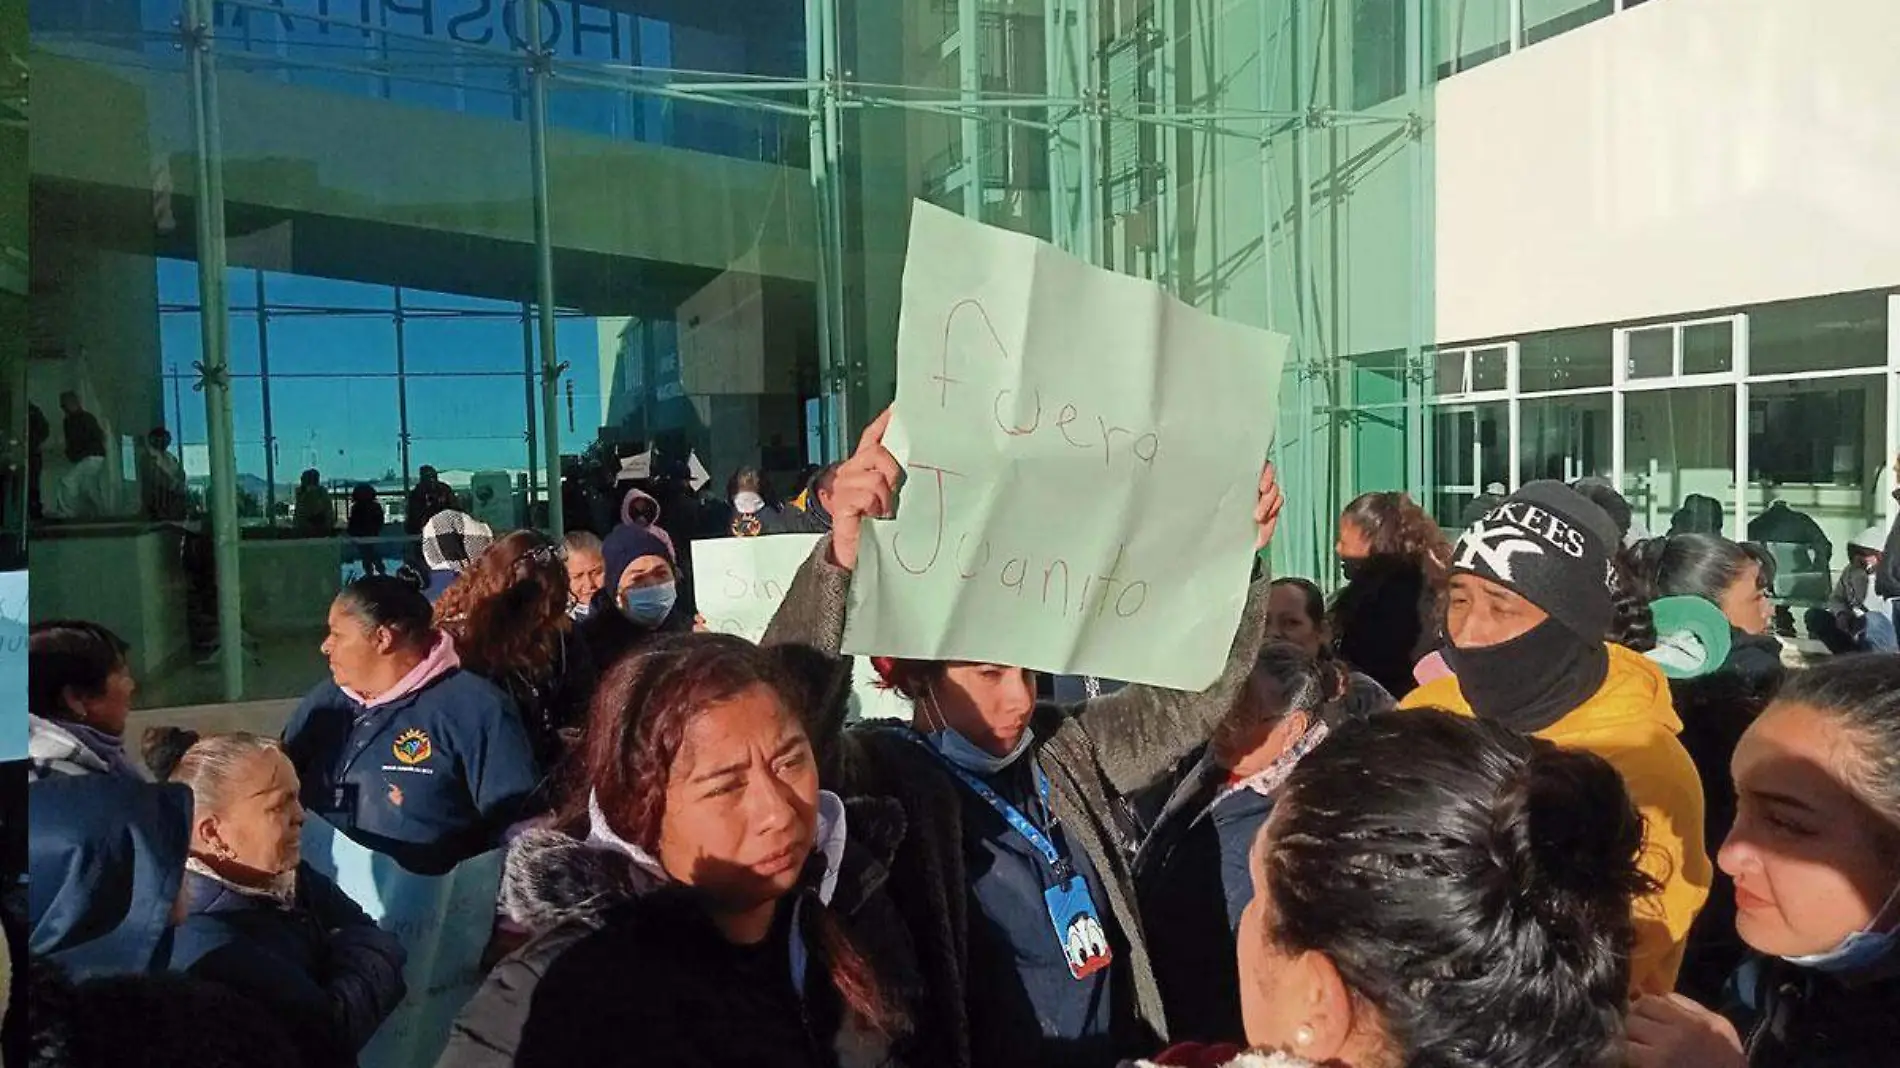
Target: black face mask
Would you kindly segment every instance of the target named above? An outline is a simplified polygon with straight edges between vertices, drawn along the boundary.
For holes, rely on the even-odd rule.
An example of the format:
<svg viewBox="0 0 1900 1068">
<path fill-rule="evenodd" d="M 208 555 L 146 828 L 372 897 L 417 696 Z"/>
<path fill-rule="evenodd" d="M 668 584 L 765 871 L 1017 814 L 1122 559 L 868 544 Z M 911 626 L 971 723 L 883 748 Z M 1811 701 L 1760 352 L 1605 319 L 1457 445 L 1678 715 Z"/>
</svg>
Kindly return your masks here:
<svg viewBox="0 0 1900 1068">
<path fill-rule="evenodd" d="M 1366 573 L 1370 558 L 1342 558 L 1338 559 L 1340 570 L 1342 575 L 1347 582 L 1354 581 Z"/>
<path fill-rule="evenodd" d="M 1546 728 L 1578 708 L 1601 688 L 1608 675 L 1608 654 L 1602 642 L 1586 642 L 1554 619 L 1548 619 L 1528 632 L 1507 642 L 1483 648 L 1463 649 L 1448 644 L 1442 651 L 1475 715 L 1527 734 Z"/>
</svg>

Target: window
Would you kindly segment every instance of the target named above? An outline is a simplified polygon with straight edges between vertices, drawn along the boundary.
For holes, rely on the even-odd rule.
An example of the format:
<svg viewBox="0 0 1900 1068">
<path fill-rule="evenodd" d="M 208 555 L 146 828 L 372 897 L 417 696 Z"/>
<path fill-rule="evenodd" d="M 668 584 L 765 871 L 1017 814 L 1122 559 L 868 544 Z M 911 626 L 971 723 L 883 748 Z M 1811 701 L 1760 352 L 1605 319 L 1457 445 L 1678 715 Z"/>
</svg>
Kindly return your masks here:
<svg viewBox="0 0 1900 1068">
<path fill-rule="evenodd" d="M 1613 379 L 1613 334 L 1608 328 L 1590 328 L 1544 334 L 1524 339 L 1520 344 L 1519 355 L 1520 388 L 1526 393 L 1611 386 Z"/>
<path fill-rule="evenodd" d="M 1406 9 L 1409 0 L 1358 0 L 1352 11 L 1352 46 L 1353 108 L 1363 110 L 1400 96 L 1406 92 L 1407 65 Z"/>
<path fill-rule="evenodd" d="M 1887 304 L 1885 293 L 1863 293 L 1836 295 L 1764 306 L 1750 312 L 1749 370 L 1753 374 L 1788 374 L 1822 370 L 1883 366 L 1887 360 Z"/>
<path fill-rule="evenodd" d="M 1506 391 L 1509 387 L 1509 370 L 1512 345 L 1501 344 L 1465 349 L 1447 349 L 1438 351 L 1435 358 L 1434 380 L 1436 393 L 1442 396 Z"/>
<path fill-rule="evenodd" d="M 1734 355 L 1743 320 L 1739 315 L 1724 318 L 1626 329 L 1619 332 L 1625 344 L 1625 367 L 1628 380 L 1633 382 L 1693 375 L 1724 374 L 1734 369 Z"/>
<path fill-rule="evenodd" d="M 1522 0 L 1523 43 L 1532 44 L 1569 31 L 1612 14 L 1614 10 L 1613 0 Z"/>
</svg>

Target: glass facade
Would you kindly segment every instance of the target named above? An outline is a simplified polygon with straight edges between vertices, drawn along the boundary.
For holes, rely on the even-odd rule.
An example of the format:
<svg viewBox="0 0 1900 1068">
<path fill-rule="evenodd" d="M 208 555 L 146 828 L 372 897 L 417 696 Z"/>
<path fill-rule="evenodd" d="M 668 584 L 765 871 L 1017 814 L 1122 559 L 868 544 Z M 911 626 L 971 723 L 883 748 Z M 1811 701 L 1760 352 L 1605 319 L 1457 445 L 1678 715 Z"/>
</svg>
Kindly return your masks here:
<svg viewBox="0 0 1900 1068">
<path fill-rule="evenodd" d="M 1433 514 L 1447 527 L 1456 526 L 1473 498 L 1491 481 L 1510 489 L 1536 478 L 1611 478 L 1631 502 L 1639 532 L 1701 531 L 1761 542 L 1778 560 L 1775 594 L 1792 621 L 1826 600 L 1847 559 L 1847 542 L 1890 516 L 1887 474 L 1900 437 L 1900 294 L 1878 291 L 1828 295 L 1694 315 L 1678 320 L 1562 330 L 1435 352 Z M 1500 358 L 1509 365 L 1486 376 L 1478 368 Z"/>
<path fill-rule="evenodd" d="M 1440 18 L 1435 1 L 1190 4 L 1171 0 L 766 0 L 689 4 L 671 0 L 32 0 L 30 54 L 37 108 L 25 170 L 31 204 L 0 215 L 34 251 L 5 310 L 30 319 L 17 399 L 49 417 L 33 542 L 35 617 L 95 617 L 129 639 L 145 706 L 293 696 L 319 677 L 324 606 L 348 576 L 414 555 L 405 500 L 426 465 L 496 527 L 598 525 L 562 487 L 650 447 L 666 462 L 697 458 L 716 480 L 749 463 L 781 476 L 836 457 L 894 392 L 894 342 L 910 203 L 919 199 L 1046 239 L 1096 265 L 1154 280 L 1193 305 L 1295 338 L 1277 412 L 1281 477 L 1302 507 L 1274 548 L 1282 571 L 1329 572 L 1332 513 L 1360 489 L 1426 485 L 1432 290 L 1432 90 Z M 353 494 L 381 501 L 387 524 L 373 536 L 346 531 Z M 1491 357 L 1474 370 L 1486 382 L 1506 365 Z"/>
</svg>

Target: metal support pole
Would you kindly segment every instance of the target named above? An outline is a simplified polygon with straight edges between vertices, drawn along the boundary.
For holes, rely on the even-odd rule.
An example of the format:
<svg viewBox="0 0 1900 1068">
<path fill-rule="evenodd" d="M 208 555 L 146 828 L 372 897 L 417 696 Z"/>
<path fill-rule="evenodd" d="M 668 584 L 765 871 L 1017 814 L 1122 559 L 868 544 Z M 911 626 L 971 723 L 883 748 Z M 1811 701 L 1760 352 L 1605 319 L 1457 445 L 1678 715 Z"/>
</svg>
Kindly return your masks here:
<svg viewBox="0 0 1900 1068">
<path fill-rule="evenodd" d="M 823 23 L 831 0 L 805 0 L 807 80 L 817 86 L 807 92 L 809 174 L 814 196 L 815 254 L 814 294 L 820 374 L 819 435 L 824 455 L 810 459 L 828 463 L 842 458 L 840 447 L 841 432 L 832 425 L 830 398 L 846 390 L 843 353 L 840 348 L 838 326 L 841 315 L 834 291 L 841 283 L 830 245 L 832 218 L 831 190 L 836 180 L 829 167 L 827 109 L 831 88 L 824 84 L 830 75 Z"/>
<path fill-rule="evenodd" d="M 1427 95 L 1430 89 L 1432 45 L 1425 39 L 1432 22 L 1426 17 L 1426 0 L 1408 0 L 1406 11 L 1406 74 L 1413 125 L 1408 149 L 1413 295 L 1406 355 L 1407 489 L 1417 498 L 1426 499 L 1427 466 L 1426 462 L 1427 410 L 1422 394 L 1425 381 L 1412 380 L 1413 369 L 1424 367 L 1425 354 L 1434 341 L 1435 268 L 1432 249 L 1433 199 L 1429 185 L 1433 178 L 1428 153 L 1429 112 Z"/>
<path fill-rule="evenodd" d="M 408 401 L 408 378 L 406 356 L 406 318 L 402 286 L 393 287 L 393 323 L 395 330 L 395 347 L 399 427 L 399 449 L 402 468 L 403 489 L 406 496 L 412 488 L 412 464 Z"/>
<path fill-rule="evenodd" d="M 977 0 L 956 0 L 958 22 L 958 47 L 959 101 L 966 106 L 960 125 L 963 213 L 966 218 L 980 221 L 983 217 L 984 187 L 982 175 L 982 157 L 983 123 L 974 111 L 969 109 L 981 96 Z"/>
<path fill-rule="evenodd" d="M 222 689 L 225 701 L 237 701 L 243 696 L 244 652 L 233 408 L 229 378 L 227 302 L 225 288 L 225 237 L 212 0 L 187 0 L 183 33 L 188 56 L 195 153 L 196 188 L 195 221 L 201 299 L 202 385 L 205 393 L 209 474 L 208 500 L 214 548 Z"/>
<path fill-rule="evenodd" d="M 268 525 L 276 526 L 276 451 L 269 358 L 268 319 L 265 286 L 262 270 L 254 270 L 259 364 L 266 490 L 265 514 Z"/>
<path fill-rule="evenodd" d="M 537 397 L 534 379 L 535 365 L 535 338 L 532 305 L 524 300 L 521 305 L 521 319 L 523 330 L 523 351 L 526 441 L 528 488 L 526 504 L 528 512 L 524 526 L 532 526 L 533 504 L 537 490 Z M 560 472 L 550 472 L 549 486 L 551 493 L 559 484 L 557 480 Z M 550 436 L 556 434 L 556 428 L 549 427 Z"/>
<path fill-rule="evenodd" d="M 538 317 L 542 373 L 542 409 L 545 425 L 552 427 L 558 424 L 559 390 L 563 367 L 558 361 L 549 192 L 546 144 L 547 110 L 547 87 L 551 57 L 545 47 L 539 0 L 525 3 L 529 57 L 530 116 L 529 125 L 532 162 Z M 561 495 L 550 492 L 548 504 L 549 532 L 557 541 L 566 535 Z M 543 442 L 544 458 L 551 485 L 558 474 L 560 456 L 558 435 L 549 433 Z"/>
<path fill-rule="evenodd" d="M 1099 51 L 1095 26 L 1096 9 L 1093 0 L 1085 0 L 1076 7 L 1075 23 L 1080 75 L 1078 94 L 1083 101 L 1078 129 L 1078 151 L 1080 178 L 1078 242 L 1075 254 L 1086 262 L 1099 265 L 1101 261 L 1099 246 L 1104 223 L 1098 174 L 1101 136 L 1097 111 L 1103 88 L 1098 72 Z"/>
</svg>

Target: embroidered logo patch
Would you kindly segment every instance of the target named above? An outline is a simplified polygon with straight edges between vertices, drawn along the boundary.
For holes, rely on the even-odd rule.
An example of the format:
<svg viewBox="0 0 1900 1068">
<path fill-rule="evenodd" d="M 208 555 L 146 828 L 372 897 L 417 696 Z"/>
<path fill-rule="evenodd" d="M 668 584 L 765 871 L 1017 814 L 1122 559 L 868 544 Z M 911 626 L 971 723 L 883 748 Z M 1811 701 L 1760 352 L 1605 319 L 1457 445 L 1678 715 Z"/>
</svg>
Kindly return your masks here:
<svg viewBox="0 0 1900 1068">
<path fill-rule="evenodd" d="M 399 735 L 393 746 L 394 757 L 402 764 L 412 766 L 420 764 L 429 759 L 432 754 L 431 741 L 426 733 L 418 729 L 410 729 Z"/>
</svg>

